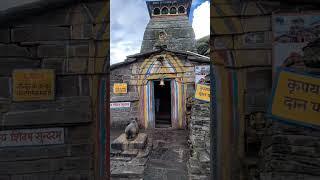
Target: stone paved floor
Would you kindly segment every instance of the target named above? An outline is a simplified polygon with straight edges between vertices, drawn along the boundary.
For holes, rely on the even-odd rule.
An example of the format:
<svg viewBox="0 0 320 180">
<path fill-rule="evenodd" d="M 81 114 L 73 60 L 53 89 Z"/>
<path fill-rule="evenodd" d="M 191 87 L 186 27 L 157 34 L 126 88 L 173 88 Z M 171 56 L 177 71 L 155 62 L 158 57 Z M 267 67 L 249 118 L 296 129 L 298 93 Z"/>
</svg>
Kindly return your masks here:
<svg viewBox="0 0 320 180">
<path fill-rule="evenodd" d="M 186 163 L 188 158 L 189 152 L 187 142 L 187 130 L 175 130 L 161 129 L 157 129 L 152 131 L 147 131 L 147 133 L 153 140 L 153 148 L 150 154 L 145 171 L 144 178 L 146 180 L 187 180 L 187 167 Z"/>
<path fill-rule="evenodd" d="M 148 157 L 144 172 L 143 180 L 187 180 L 187 165 L 186 165 L 189 153 L 187 142 L 187 136 L 188 131 L 184 130 L 157 129 L 156 129 L 151 131 L 146 131 L 148 137 L 152 139 L 153 147 Z M 111 142 L 123 132 L 120 130 L 111 130 Z"/>
</svg>

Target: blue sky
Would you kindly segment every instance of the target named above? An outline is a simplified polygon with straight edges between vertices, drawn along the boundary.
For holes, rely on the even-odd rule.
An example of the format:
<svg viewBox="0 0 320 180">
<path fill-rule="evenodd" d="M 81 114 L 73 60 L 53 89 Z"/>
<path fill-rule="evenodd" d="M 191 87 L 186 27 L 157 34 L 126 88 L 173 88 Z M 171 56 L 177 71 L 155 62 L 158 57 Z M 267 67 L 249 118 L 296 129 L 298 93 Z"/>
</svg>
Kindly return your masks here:
<svg viewBox="0 0 320 180">
<path fill-rule="evenodd" d="M 134 54 L 139 53 L 143 37 L 144 31 L 146 27 L 149 20 L 149 16 L 146 4 L 146 0 L 111 0 L 110 6 L 111 10 L 110 16 L 111 20 L 110 23 L 111 37 L 110 52 L 111 64 L 117 63 L 125 60 L 126 56 Z M 192 24 L 197 39 L 210 34 L 210 0 L 194 0 L 191 7 L 190 18 L 190 24 Z"/>
</svg>

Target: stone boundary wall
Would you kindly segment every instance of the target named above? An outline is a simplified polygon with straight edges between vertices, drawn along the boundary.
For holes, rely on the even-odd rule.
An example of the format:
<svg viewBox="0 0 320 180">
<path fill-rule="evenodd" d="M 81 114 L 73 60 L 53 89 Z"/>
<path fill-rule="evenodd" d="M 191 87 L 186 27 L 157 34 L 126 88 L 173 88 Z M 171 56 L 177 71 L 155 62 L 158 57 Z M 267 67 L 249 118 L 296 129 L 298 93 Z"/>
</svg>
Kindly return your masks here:
<svg viewBox="0 0 320 180">
<path fill-rule="evenodd" d="M 87 3 L 79 3 L 66 6 L 56 9 L 49 8 L 45 11 L 10 21 L 0 26 L 0 113 L 1 131 L 7 130 L 53 128 L 64 128 L 64 143 L 59 145 L 24 146 L 14 147 L 0 147 L 0 180 L 18 180 L 25 179 L 40 180 L 44 179 L 75 180 L 87 180 L 98 179 L 98 143 L 97 138 L 99 114 L 99 83 L 102 77 L 108 78 L 107 73 L 109 62 L 109 5 L 108 1 L 98 0 Z M 56 87 L 55 100 L 51 101 L 13 102 L 12 83 L 12 70 L 17 69 L 43 69 L 55 69 Z"/>
<path fill-rule="evenodd" d="M 191 116 L 189 124 L 189 143 L 191 154 L 188 163 L 188 169 L 189 177 L 193 180 L 206 180 L 210 178 L 210 103 L 202 101 L 195 99 L 193 99 L 191 111 Z"/>
</svg>

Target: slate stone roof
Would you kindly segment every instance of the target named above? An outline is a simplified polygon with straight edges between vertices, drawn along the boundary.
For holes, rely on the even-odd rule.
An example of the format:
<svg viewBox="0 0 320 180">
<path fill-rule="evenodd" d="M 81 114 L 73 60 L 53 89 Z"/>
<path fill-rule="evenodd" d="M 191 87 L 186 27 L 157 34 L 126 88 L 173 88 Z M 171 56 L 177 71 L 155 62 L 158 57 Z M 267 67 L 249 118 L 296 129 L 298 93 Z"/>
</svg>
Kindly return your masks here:
<svg viewBox="0 0 320 180">
<path fill-rule="evenodd" d="M 113 63 L 110 67 L 110 70 L 113 70 L 126 65 L 133 63 L 137 61 L 139 57 L 146 57 L 152 55 L 150 54 L 165 52 L 170 52 L 176 54 L 186 55 L 188 60 L 192 62 L 206 63 L 209 64 L 210 62 L 210 58 L 199 54 L 188 51 L 183 51 L 164 49 L 160 49 L 158 50 L 154 50 L 146 52 L 134 54 L 134 55 L 127 56 L 127 58 L 125 61 L 114 64 Z"/>
</svg>

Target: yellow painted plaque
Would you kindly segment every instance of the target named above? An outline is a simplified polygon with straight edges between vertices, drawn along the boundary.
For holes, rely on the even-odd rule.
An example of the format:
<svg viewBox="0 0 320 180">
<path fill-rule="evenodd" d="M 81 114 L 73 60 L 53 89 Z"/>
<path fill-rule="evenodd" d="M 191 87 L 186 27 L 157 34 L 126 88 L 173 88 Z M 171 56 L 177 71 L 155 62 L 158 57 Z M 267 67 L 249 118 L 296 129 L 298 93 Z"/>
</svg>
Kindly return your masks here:
<svg viewBox="0 0 320 180">
<path fill-rule="evenodd" d="M 196 92 L 195 94 L 195 98 L 201 100 L 210 102 L 210 86 L 206 85 L 197 84 Z"/>
<path fill-rule="evenodd" d="M 44 69 L 39 69 L 35 70 L 14 70 L 13 75 L 13 100 L 16 101 L 33 101 L 50 100 L 54 100 L 55 96 L 55 75 L 54 70 Z"/>
<path fill-rule="evenodd" d="M 308 125 L 320 125 L 320 77 L 315 77 L 308 74 L 302 74 L 294 72 L 287 70 L 283 70 L 278 73 L 276 84 L 273 90 L 273 95 L 272 102 L 271 106 L 269 110 L 273 116 L 279 119 L 288 120 Z"/>
<path fill-rule="evenodd" d="M 115 94 L 126 94 L 127 92 L 127 84 L 125 83 L 115 83 L 113 89 Z"/>
</svg>

